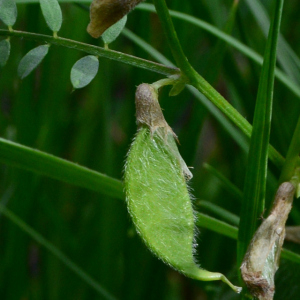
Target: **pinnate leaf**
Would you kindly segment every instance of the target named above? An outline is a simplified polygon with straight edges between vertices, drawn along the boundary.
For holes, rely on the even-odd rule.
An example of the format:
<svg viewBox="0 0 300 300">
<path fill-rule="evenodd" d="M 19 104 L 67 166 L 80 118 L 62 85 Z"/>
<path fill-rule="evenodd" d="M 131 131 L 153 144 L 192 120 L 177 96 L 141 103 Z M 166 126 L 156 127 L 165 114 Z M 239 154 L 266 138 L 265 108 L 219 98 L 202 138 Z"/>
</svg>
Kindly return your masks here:
<svg viewBox="0 0 300 300">
<path fill-rule="evenodd" d="M 0 0 L 0 19 L 8 26 L 13 26 L 15 23 L 17 16 L 17 9 L 16 4 L 14 0 Z"/>
<path fill-rule="evenodd" d="M 105 44 L 109 44 L 115 40 L 119 35 L 122 31 L 126 23 L 127 19 L 127 15 L 126 15 L 116 23 L 110 27 L 102 34 L 102 38 Z"/>
<path fill-rule="evenodd" d="M 26 54 L 21 60 L 18 67 L 18 74 L 21 79 L 22 79 L 29 75 L 41 62 L 44 58 L 48 52 L 49 48 L 49 45 L 42 45 L 33 49 Z"/>
<path fill-rule="evenodd" d="M 0 67 L 3 67 L 6 63 L 9 57 L 10 51 L 10 42 L 7 40 L 2 40 L 0 43 Z"/>
<path fill-rule="evenodd" d="M 99 64 L 98 58 L 95 56 L 90 55 L 82 58 L 76 62 L 73 66 L 71 70 L 71 80 L 72 84 L 75 89 L 82 88 L 89 84 L 94 78 L 98 72 Z"/>
<path fill-rule="evenodd" d="M 59 4 L 57 0 L 40 0 L 40 3 L 43 14 L 47 24 L 49 27 L 53 32 L 57 32 L 60 30 L 62 22 L 62 12 Z"/>
</svg>

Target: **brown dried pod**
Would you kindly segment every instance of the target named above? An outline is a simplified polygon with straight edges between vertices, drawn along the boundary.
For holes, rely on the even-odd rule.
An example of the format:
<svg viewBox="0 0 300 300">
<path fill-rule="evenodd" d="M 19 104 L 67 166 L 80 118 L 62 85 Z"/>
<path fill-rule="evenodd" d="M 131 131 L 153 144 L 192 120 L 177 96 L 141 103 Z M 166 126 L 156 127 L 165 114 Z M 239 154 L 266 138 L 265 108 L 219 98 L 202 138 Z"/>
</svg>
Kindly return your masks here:
<svg viewBox="0 0 300 300">
<path fill-rule="evenodd" d="M 242 277 L 251 293 L 260 300 L 272 300 L 274 295 L 275 290 L 274 277 L 279 265 L 279 259 L 285 236 L 285 224 L 292 206 L 293 196 L 294 198 L 295 188 L 293 184 L 289 182 L 284 182 L 279 187 L 277 191 L 271 213 L 262 223 L 256 232 L 249 246 L 241 267 Z"/>
<path fill-rule="evenodd" d="M 90 22 L 87 28 L 88 33 L 93 37 L 96 38 L 100 37 L 106 29 L 107 29 L 118 21 L 124 16 L 130 12 L 136 5 L 144 0 L 93 0 L 90 7 Z"/>
</svg>

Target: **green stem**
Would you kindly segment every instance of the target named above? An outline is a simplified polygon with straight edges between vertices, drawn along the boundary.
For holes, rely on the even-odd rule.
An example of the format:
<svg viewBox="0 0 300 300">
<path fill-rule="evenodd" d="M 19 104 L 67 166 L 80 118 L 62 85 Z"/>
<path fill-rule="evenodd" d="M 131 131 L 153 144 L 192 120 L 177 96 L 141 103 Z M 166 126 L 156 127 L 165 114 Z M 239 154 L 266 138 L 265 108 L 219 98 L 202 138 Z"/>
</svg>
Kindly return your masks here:
<svg viewBox="0 0 300 300">
<path fill-rule="evenodd" d="M 172 10 L 169 10 L 170 15 L 175 18 L 182 20 L 188 23 L 196 26 L 202 29 L 215 36 L 219 39 L 227 43 L 232 47 L 236 49 L 243 54 L 261 66 L 263 62 L 263 58 L 261 55 L 254 51 L 246 45 L 242 43 L 238 40 L 231 36 L 220 30 L 214 26 L 200 19 L 194 17 L 190 15 L 180 12 Z M 283 83 L 287 87 L 299 98 L 300 96 L 300 87 L 296 84 L 283 72 L 279 69 L 277 67 L 275 72 L 277 79 Z M 155 7 L 151 4 L 145 3 L 141 3 L 135 8 L 142 10 L 151 12 L 155 12 Z M 189 26 L 187 23 L 185 26 Z"/>
<path fill-rule="evenodd" d="M 193 82 L 191 82 L 194 86 L 196 88 L 203 94 L 224 113 L 233 123 L 239 127 L 246 136 L 251 137 L 252 131 L 252 127 L 250 123 L 231 105 L 227 102 L 225 98 L 220 94 L 200 75 L 196 72 Z M 284 159 L 272 145 L 269 145 L 269 158 L 278 168 L 282 168 L 284 163 Z"/>
<path fill-rule="evenodd" d="M 235 124 L 249 137 L 251 137 L 252 127 L 248 121 L 231 105 L 226 101 L 224 97 L 219 94 L 201 75 L 197 73 L 189 63 L 183 52 L 173 25 L 168 9 L 164 0 L 154 0 L 154 3 L 163 28 L 166 35 L 175 60 L 177 64 L 185 76 L 189 79 L 189 83 L 197 89 L 211 101 L 215 105 Z M 282 167 L 284 162 L 284 158 L 271 146 L 269 148 L 269 157 L 278 168 Z"/>
<path fill-rule="evenodd" d="M 194 70 L 188 61 L 188 60 L 183 51 L 179 41 L 167 6 L 164 0 L 153 0 L 158 16 L 162 24 L 165 35 L 167 37 L 169 45 L 176 63 L 183 73 L 189 78 L 193 78 Z"/>
<path fill-rule="evenodd" d="M 168 76 L 177 74 L 178 76 L 180 72 L 178 68 L 170 67 L 164 65 L 139 58 L 126 54 L 116 51 L 92 45 L 87 44 L 72 40 L 60 37 L 55 38 L 52 36 L 33 33 L 17 31 L 0 30 L 0 36 L 14 36 L 45 43 L 48 43 L 69 48 L 74 49 L 98 56 L 104 57 L 113 60 L 118 61 L 137 67 L 145 69 Z"/>
</svg>

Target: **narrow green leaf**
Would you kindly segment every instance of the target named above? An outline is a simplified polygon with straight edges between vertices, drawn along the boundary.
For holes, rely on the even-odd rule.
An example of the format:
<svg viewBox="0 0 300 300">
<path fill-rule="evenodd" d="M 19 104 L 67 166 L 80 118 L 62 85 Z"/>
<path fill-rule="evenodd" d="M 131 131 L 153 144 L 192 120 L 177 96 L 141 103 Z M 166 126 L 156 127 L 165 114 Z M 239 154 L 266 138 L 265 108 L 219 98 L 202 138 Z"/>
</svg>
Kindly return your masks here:
<svg viewBox="0 0 300 300">
<path fill-rule="evenodd" d="M 107 29 L 101 36 L 105 44 L 107 44 L 107 45 L 114 41 L 120 34 L 122 31 L 127 21 L 127 15 L 126 15 L 116 23 Z"/>
<path fill-rule="evenodd" d="M 23 79 L 31 73 L 41 62 L 47 54 L 49 49 L 49 45 L 42 45 L 33 49 L 26 54 L 21 60 L 18 67 L 18 76 L 22 79 Z"/>
<path fill-rule="evenodd" d="M 97 57 L 95 56 L 90 55 L 82 58 L 76 62 L 73 66 L 71 70 L 71 80 L 72 84 L 75 89 L 82 88 L 89 84 L 94 78 L 97 74 L 99 66 L 99 61 Z"/>
<path fill-rule="evenodd" d="M 222 219 L 232 225 L 237 226 L 239 225 L 239 218 L 238 216 L 211 202 L 203 200 L 201 200 L 196 202 L 197 207 L 199 207 L 202 211 L 203 207 L 205 209 L 216 216 L 220 217 Z"/>
<path fill-rule="evenodd" d="M 295 83 L 300 84 L 300 60 L 299 58 L 284 38 L 281 34 L 279 34 L 278 43 L 278 51 L 277 49 L 278 56 L 278 60 L 283 69 Z M 270 23 L 269 17 L 267 12 L 264 6 L 261 1 L 255 0 L 246 0 L 245 2 L 249 7 L 262 30 L 266 37 L 267 36 Z"/>
<path fill-rule="evenodd" d="M 94 289 L 107 300 L 115 300 L 117 299 L 108 292 L 97 282 L 75 263 L 55 246 L 23 221 L 17 216 L 12 212 L 0 203 L 0 213 L 2 213 L 12 222 L 23 231 L 27 234 L 34 240 L 43 246 L 67 267 L 80 277 L 81 279 Z"/>
<path fill-rule="evenodd" d="M 40 0 L 40 3 L 43 14 L 47 24 L 49 27 L 53 32 L 57 32 L 60 30 L 62 23 L 62 12 L 59 4 L 57 0 Z"/>
<path fill-rule="evenodd" d="M 217 219 L 207 215 L 201 213 L 197 213 L 197 226 L 204 228 L 223 235 L 236 240 L 238 237 L 238 228 L 235 226 L 230 225 Z M 284 248 L 283 247 L 281 254 L 281 258 L 284 258 L 296 263 L 300 264 L 300 254 L 291 251 Z"/>
<path fill-rule="evenodd" d="M 202 166 L 220 180 L 226 190 L 237 198 L 237 199 L 242 200 L 243 196 L 243 195 L 242 191 L 238 188 L 231 182 L 222 174 L 216 169 L 210 165 L 206 163 Z"/>
<path fill-rule="evenodd" d="M 256 52 L 246 45 L 242 43 L 233 37 L 223 32 L 216 27 L 202 20 L 190 15 L 180 12 L 172 10 L 169 10 L 171 16 L 182 20 L 198 27 L 210 33 L 215 36 L 224 41 L 248 57 L 252 60 L 261 65 L 263 64 L 263 59 L 261 55 Z M 298 85 L 294 83 L 294 81 L 279 69 L 277 68 L 275 73 L 277 78 L 285 85 L 299 98 L 300 96 L 300 90 Z M 153 5 L 148 3 L 141 3 L 135 8 L 155 13 L 155 9 Z"/>
<path fill-rule="evenodd" d="M 124 200 L 123 187 L 122 183 L 118 180 L 71 162 L 25 146 L 0 138 L 0 162 L 6 164 L 46 176 L 65 182 L 110 196 L 119 199 Z M 237 228 L 226 223 L 206 215 L 198 213 L 197 225 L 229 237 L 237 240 Z M 300 263 L 300 255 L 290 251 L 283 249 L 282 256 L 297 263 Z"/>
<path fill-rule="evenodd" d="M 17 16 L 17 8 L 16 4 L 14 0 L 0 0 L 0 19 L 8 26 L 12 26 L 15 24 Z"/>
<path fill-rule="evenodd" d="M 204 74 L 205 79 L 209 82 L 213 84 L 217 79 L 219 74 L 219 70 L 221 69 L 222 62 L 224 58 L 225 54 L 227 50 L 227 45 L 225 41 L 221 39 L 219 39 L 216 44 L 211 51 L 211 54 L 207 63 L 207 66 L 214 66 L 213 68 L 211 67 L 207 68 L 207 69 Z M 226 22 L 223 30 L 225 34 L 231 35 L 235 22 L 237 9 L 239 4 L 239 1 L 233 1 L 228 18 Z"/>
<path fill-rule="evenodd" d="M 208 229 L 212 231 L 223 235 L 233 239 L 237 239 L 238 235 L 238 228 L 235 226 L 233 226 L 217 219 L 202 213 L 197 213 L 197 226 L 200 227 Z"/>
<path fill-rule="evenodd" d="M 253 128 L 251 138 L 244 188 L 244 199 L 242 204 L 238 243 L 238 264 L 240 264 L 250 241 L 257 227 L 259 218 L 264 210 L 268 156 L 268 146 L 270 133 L 274 80 L 274 75 L 276 60 L 276 51 L 277 43 L 280 27 L 283 4 L 284 0 L 277 0 L 276 3 L 274 17 L 271 24 L 264 57 L 264 61 L 260 78 L 253 123 Z"/>
<path fill-rule="evenodd" d="M 0 67 L 3 67 L 6 63 L 9 57 L 10 53 L 10 44 L 9 40 L 2 40 L 0 43 Z"/>
<path fill-rule="evenodd" d="M 124 199 L 122 183 L 118 180 L 109 177 L 105 175 L 68 161 L 54 156 L 16 143 L 0 138 L 0 162 L 13 166 L 37 173 L 78 186 L 102 193 L 106 195 L 120 199 Z"/>
</svg>

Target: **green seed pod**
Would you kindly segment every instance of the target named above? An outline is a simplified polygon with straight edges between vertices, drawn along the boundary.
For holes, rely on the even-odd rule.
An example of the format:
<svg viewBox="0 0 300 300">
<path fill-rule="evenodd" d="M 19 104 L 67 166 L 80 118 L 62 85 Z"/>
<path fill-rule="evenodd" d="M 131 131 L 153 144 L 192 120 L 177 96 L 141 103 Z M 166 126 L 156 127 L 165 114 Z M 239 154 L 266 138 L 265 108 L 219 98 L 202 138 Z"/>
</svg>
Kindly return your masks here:
<svg viewBox="0 0 300 300">
<path fill-rule="evenodd" d="M 90 22 L 87 29 L 88 32 L 92 37 L 97 38 L 101 36 L 106 29 L 107 29 L 118 21 L 123 17 L 128 14 L 131 10 L 143 0 L 93 0 L 93 1 L 90 7 Z"/>
<path fill-rule="evenodd" d="M 233 286 L 224 275 L 203 270 L 195 263 L 193 255 L 195 248 L 195 218 L 186 179 L 191 178 L 191 174 L 179 153 L 175 140 L 175 135 L 165 120 L 157 99 L 157 92 L 151 85 L 143 84 L 138 87 L 136 94 L 136 115 L 139 129 L 128 155 L 125 170 L 125 183 L 126 199 L 129 211 L 138 232 L 151 251 L 166 263 L 175 269 L 189 277 L 200 280 L 208 281 L 213 280 L 222 280 L 231 286 L 236 292 L 240 292 L 240 288 Z"/>
</svg>

